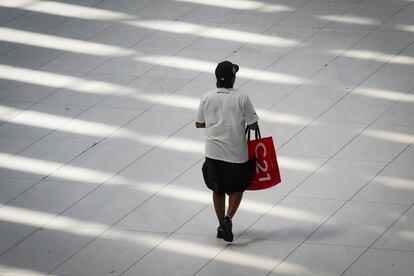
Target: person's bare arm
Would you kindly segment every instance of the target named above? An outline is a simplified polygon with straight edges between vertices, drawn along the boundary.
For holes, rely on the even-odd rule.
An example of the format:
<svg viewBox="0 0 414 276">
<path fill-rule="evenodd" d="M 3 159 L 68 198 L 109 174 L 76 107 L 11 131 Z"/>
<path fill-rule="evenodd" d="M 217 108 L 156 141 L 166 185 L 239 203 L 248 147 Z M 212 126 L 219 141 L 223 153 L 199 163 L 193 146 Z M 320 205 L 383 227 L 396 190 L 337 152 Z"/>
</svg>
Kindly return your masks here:
<svg viewBox="0 0 414 276">
<path fill-rule="evenodd" d="M 205 128 L 205 123 L 201 123 L 197 122 L 194 124 L 196 124 L 196 128 Z"/>
<path fill-rule="evenodd" d="M 249 129 L 250 129 L 254 130 L 258 128 L 258 122 L 255 122 L 253 123 L 249 125 L 248 124 Z"/>
</svg>

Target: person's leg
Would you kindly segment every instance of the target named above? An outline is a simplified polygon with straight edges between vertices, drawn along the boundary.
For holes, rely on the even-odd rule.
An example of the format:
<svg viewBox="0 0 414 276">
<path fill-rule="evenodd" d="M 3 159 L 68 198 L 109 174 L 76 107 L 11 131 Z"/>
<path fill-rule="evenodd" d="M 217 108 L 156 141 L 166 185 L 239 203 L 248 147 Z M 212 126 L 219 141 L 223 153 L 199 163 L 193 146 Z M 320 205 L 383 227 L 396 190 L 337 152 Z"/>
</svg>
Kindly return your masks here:
<svg viewBox="0 0 414 276">
<path fill-rule="evenodd" d="M 228 242 L 232 242 L 233 240 L 232 223 L 232 219 L 236 212 L 239 206 L 242 199 L 243 193 L 244 192 L 236 192 L 229 195 L 229 206 L 227 210 L 227 214 L 223 221 L 223 227 L 224 231 L 223 235 L 223 239 Z"/>
<path fill-rule="evenodd" d="M 227 217 L 228 215 L 231 219 L 234 216 L 239 206 L 243 196 L 243 192 L 236 192 L 229 195 L 229 204 L 227 212 Z"/>
<path fill-rule="evenodd" d="M 213 193 L 213 201 L 215 210 L 219 223 L 219 225 L 222 225 L 225 213 L 225 193 L 221 194 L 214 192 Z"/>
</svg>

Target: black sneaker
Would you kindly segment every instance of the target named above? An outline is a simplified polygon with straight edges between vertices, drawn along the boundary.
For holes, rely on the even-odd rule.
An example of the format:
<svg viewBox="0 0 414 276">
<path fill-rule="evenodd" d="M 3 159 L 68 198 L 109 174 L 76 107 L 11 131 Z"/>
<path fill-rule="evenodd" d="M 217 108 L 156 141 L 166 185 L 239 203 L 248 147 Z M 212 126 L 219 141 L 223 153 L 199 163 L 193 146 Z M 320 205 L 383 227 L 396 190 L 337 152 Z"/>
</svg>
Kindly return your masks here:
<svg viewBox="0 0 414 276">
<path fill-rule="evenodd" d="M 224 232 L 223 239 L 227 242 L 231 242 L 233 241 L 232 224 L 231 218 L 228 216 L 226 216 L 223 221 L 223 226 Z"/>
<path fill-rule="evenodd" d="M 217 229 L 217 238 L 219 239 L 223 239 L 224 237 L 224 230 L 222 226 L 219 226 Z"/>
</svg>

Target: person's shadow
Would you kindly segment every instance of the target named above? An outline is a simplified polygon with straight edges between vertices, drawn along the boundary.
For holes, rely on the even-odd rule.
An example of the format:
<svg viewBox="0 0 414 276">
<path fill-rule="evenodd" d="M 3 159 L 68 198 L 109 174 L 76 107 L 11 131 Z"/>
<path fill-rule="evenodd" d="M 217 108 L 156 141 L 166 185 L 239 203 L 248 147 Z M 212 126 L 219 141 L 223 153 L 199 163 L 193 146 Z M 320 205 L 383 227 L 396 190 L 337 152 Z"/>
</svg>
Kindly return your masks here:
<svg viewBox="0 0 414 276">
<path fill-rule="evenodd" d="M 237 235 L 237 237 L 231 246 L 243 248 L 248 246 L 251 244 L 267 240 L 283 242 L 295 242 L 297 243 L 308 239 L 316 230 L 315 228 L 307 227 L 301 227 L 303 228 L 295 227 L 280 229 L 272 231 L 262 231 L 248 230 Z M 334 227 L 330 227 L 329 229 L 325 229 L 323 233 L 323 237 L 319 237 L 319 241 L 329 237 L 335 236 L 343 232 L 342 228 L 339 225 Z"/>
</svg>

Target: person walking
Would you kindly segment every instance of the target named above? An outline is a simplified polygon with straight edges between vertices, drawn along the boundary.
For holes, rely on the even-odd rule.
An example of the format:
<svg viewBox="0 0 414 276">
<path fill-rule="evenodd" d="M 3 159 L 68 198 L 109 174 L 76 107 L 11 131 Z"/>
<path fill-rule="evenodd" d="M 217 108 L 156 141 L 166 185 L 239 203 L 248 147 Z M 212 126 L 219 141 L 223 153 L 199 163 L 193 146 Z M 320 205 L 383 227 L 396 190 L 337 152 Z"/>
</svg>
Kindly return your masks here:
<svg viewBox="0 0 414 276">
<path fill-rule="evenodd" d="M 213 193 L 213 202 L 219 225 L 217 229 L 217 238 L 221 238 L 228 242 L 233 242 L 232 220 L 241 202 L 243 195 L 253 177 L 253 169 L 248 160 L 248 152 L 245 128 L 256 129 L 258 125 L 258 116 L 248 96 L 233 88 L 239 66 L 228 61 L 223 61 L 218 64 L 215 70 L 217 88 L 206 93 L 200 101 L 196 122 L 196 128 L 205 128 L 206 141 L 205 146 L 205 161 L 202 168 L 203 177 L 206 185 Z M 228 197 L 228 207 L 226 213 L 226 193 Z"/>
</svg>

